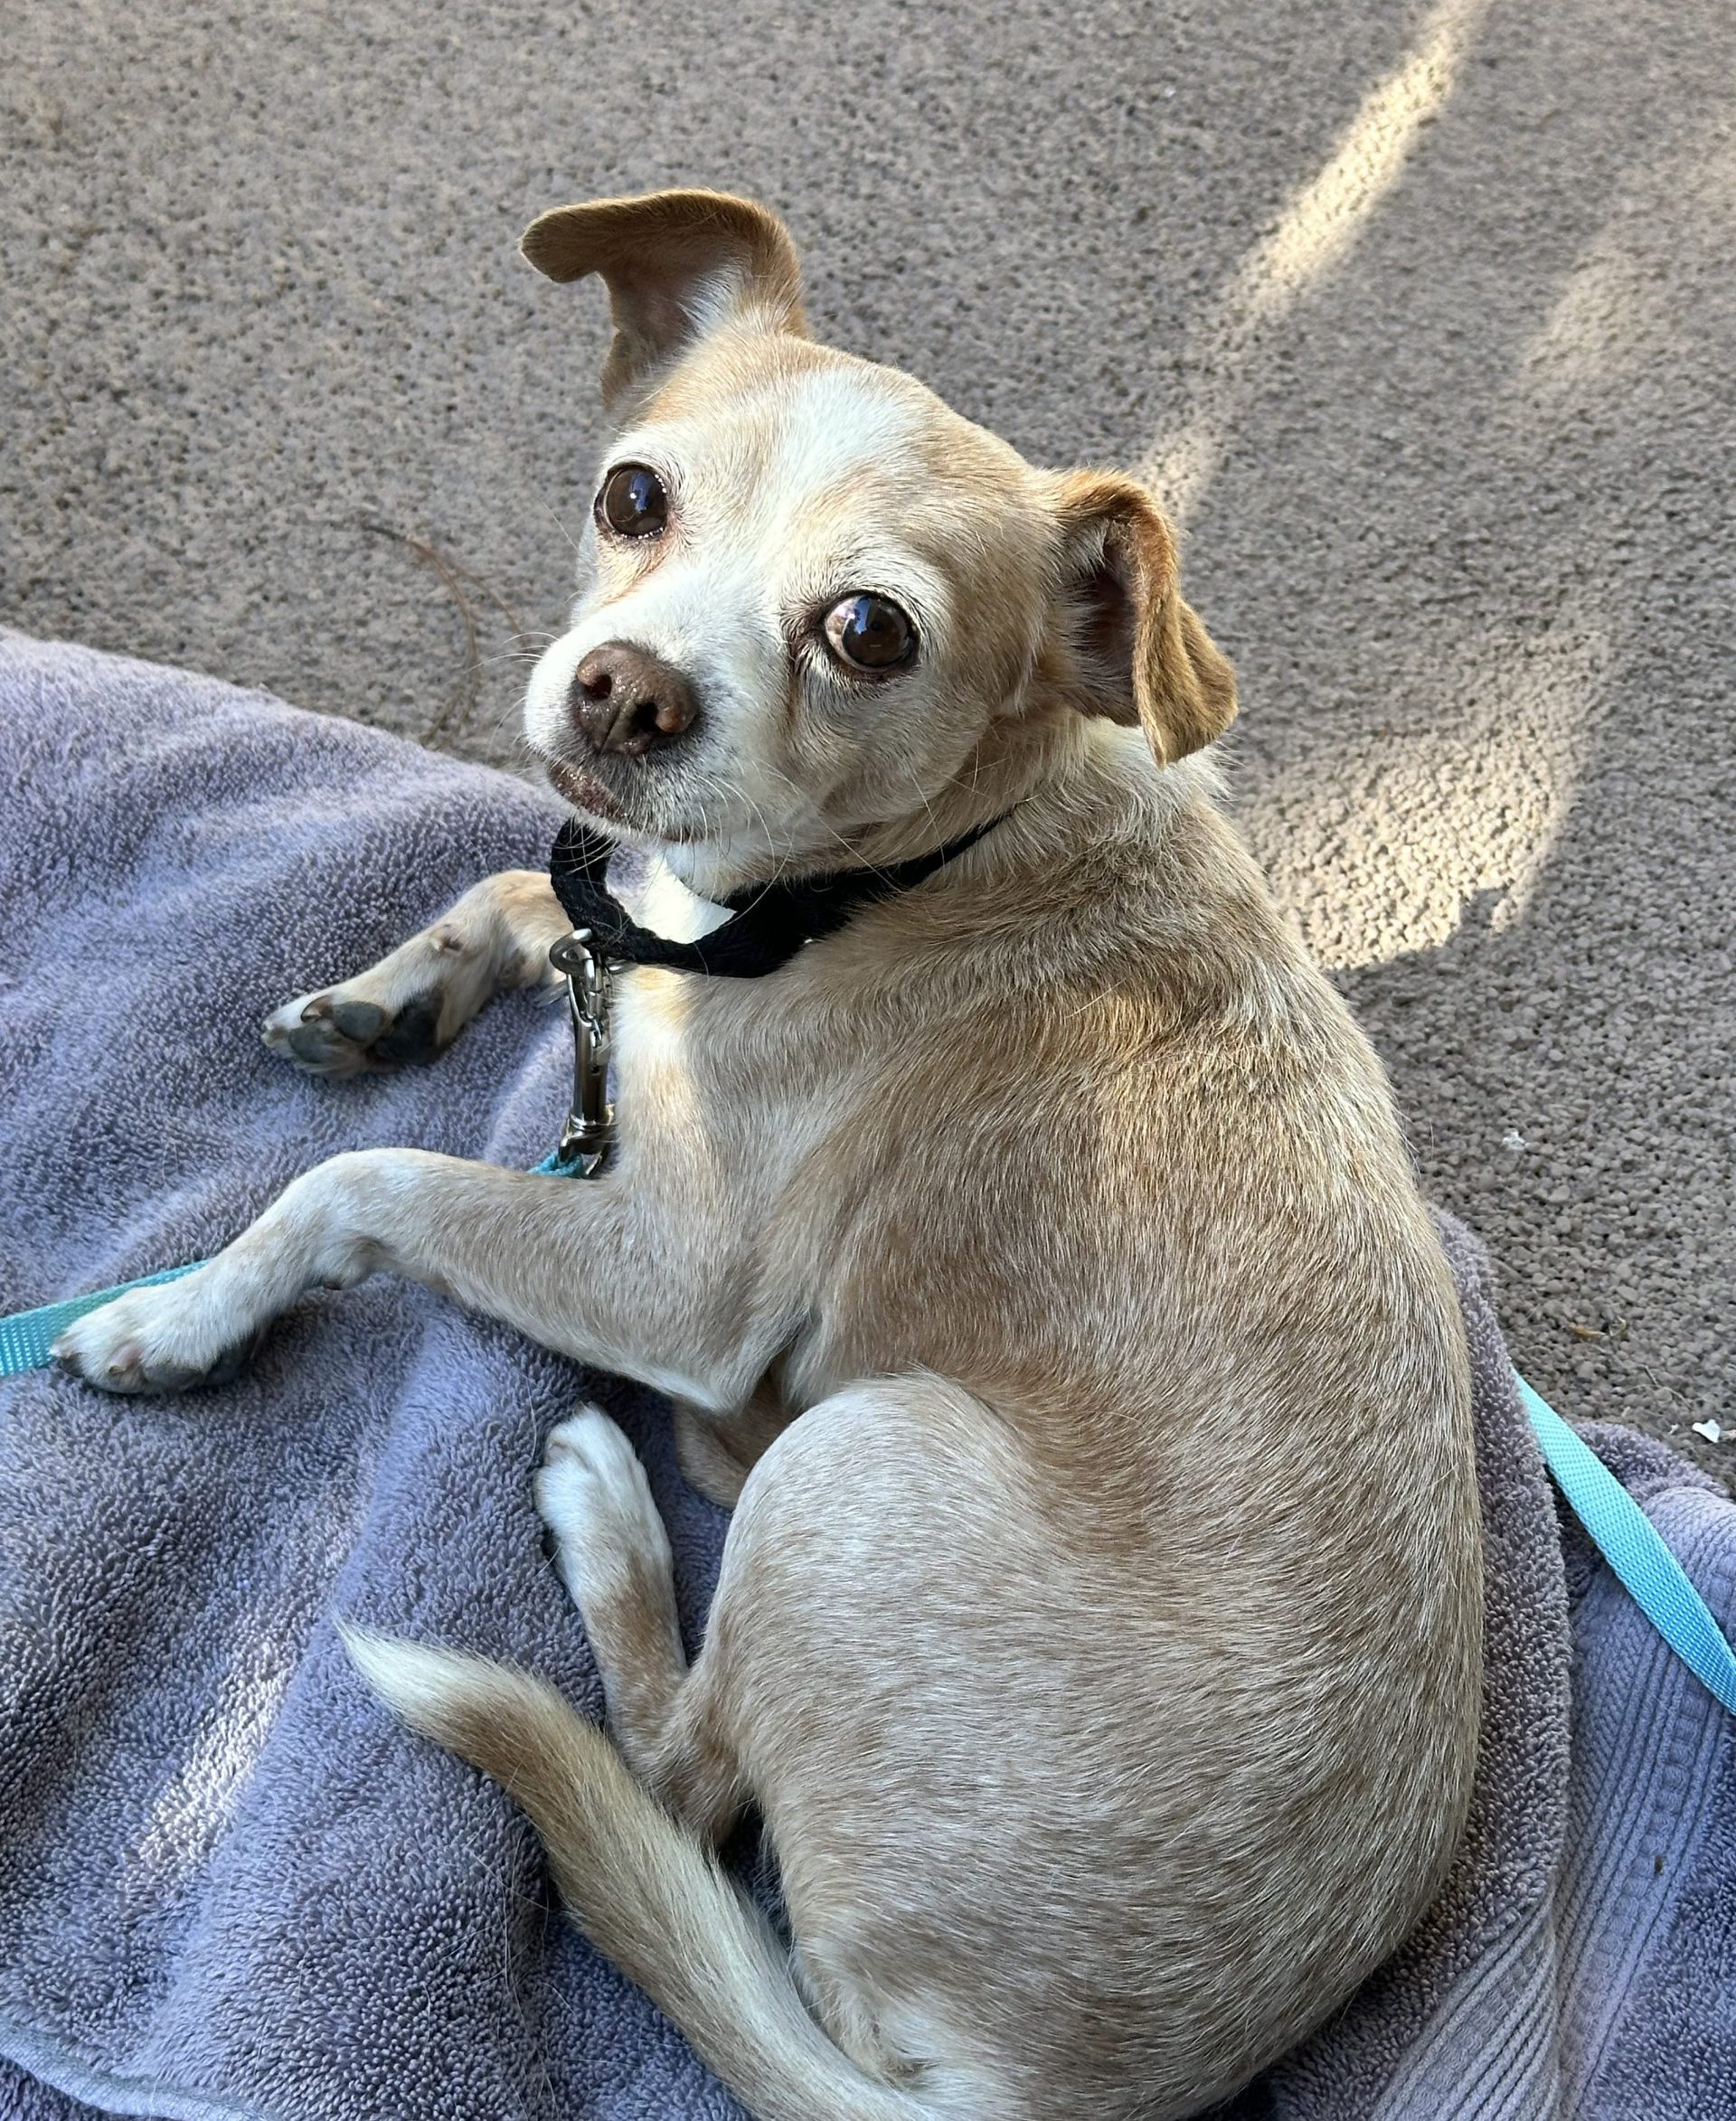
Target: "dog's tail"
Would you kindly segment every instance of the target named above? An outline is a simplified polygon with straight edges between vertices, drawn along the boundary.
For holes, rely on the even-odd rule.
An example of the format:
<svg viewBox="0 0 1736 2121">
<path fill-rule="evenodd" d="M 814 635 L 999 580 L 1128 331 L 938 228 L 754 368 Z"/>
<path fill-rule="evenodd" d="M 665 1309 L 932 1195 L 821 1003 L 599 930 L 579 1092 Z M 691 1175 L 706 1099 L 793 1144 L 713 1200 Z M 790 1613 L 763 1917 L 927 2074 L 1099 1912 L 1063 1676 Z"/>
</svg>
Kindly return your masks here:
<svg viewBox="0 0 1736 2121">
<path fill-rule="evenodd" d="M 642 1987 L 686 2035 L 697 2052 L 760 2121 L 933 2121 L 929 2111 L 907 2093 L 868 2078 L 820 2029 L 802 2003 L 784 1950 L 759 1912 L 694 1841 L 636 1782 L 613 1744 L 545 1683 L 511 1667 L 344 1627 L 341 1631 L 351 1657 L 375 1691 L 412 1728 L 459 1754 L 501 1784 L 525 1810 L 545 1846 L 562 1900 L 586 1936 Z"/>
</svg>

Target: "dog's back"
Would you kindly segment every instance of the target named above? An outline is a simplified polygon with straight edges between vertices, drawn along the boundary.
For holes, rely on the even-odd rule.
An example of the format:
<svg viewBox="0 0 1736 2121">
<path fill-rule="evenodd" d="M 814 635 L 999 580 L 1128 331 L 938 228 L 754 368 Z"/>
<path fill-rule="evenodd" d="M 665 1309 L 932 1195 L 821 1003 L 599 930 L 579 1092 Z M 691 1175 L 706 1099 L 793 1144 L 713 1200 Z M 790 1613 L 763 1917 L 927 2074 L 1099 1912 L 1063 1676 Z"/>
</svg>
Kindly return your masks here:
<svg viewBox="0 0 1736 2121">
<path fill-rule="evenodd" d="M 1146 781 L 1137 751 L 1107 740 L 1080 762 L 1096 827 L 1085 848 L 1059 844 L 1068 809 L 1037 814 L 997 868 L 870 922 L 813 977 L 853 985 L 860 1042 L 884 1041 L 880 1069 L 839 1064 L 831 1079 L 863 1085 L 818 1145 L 796 1161 L 776 1223 L 778 1256 L 815 1262 L 784 1388 L 807 1412 L 749 1479 L 732 1536 L 732 1697 L 759 1706 L 731 1735 L 780 1849 L 805 1966 L 828 1964 L 900 2013 L 946 2011 L 957 2041 L 1017 2060 L 1018 2112 L 1165 2113 L 1238 2082 L 1330 2009 L 1406 1932 L 1439 1881 L 1468 1798 L 1480 1670 L 1477 1508 L 1464 1335 L 1449 1273 L 1420 1201 L 1379 1063 L 1271 906 L 1251 862 L 1205 798 Z M 926 2051 L 901 2014 L 898 2036 L 880 2033 L 908 2061 Z M 788 1006 L 813 1025 L 826 1006 L 796 990 Z"/>
</svg>

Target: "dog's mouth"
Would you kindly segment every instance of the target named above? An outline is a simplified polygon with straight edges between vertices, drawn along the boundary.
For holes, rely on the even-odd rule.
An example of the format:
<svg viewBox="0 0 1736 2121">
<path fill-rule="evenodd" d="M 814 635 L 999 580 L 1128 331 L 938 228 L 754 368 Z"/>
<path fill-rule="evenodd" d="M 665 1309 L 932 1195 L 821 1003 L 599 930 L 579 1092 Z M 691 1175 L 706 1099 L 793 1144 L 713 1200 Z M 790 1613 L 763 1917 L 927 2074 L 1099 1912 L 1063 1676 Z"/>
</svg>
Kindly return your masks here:
<svg viewBox="0 0 1736 2121">
<path fill-rule="evenodd" d="M 633 799 L 648 793 L 635 785 L 624 792 L 609 786 L 600 771 L 542 751 L 541 757 L 545 775 L 555 790 L 580 812 L 632 839 L 670 844 L 698 844 L 712 836 L 706 822 L 688 817 L 658 815 L 645 801 Z"/>
<path fill-rule="evenodd" d="M 547 777 L 557 791 L 577 808 L 606 823 L 624 825 L 630 823 L 620 803 L 594 773 L 559 759 L 549 758 L 544 760 Z"/>
</svg>

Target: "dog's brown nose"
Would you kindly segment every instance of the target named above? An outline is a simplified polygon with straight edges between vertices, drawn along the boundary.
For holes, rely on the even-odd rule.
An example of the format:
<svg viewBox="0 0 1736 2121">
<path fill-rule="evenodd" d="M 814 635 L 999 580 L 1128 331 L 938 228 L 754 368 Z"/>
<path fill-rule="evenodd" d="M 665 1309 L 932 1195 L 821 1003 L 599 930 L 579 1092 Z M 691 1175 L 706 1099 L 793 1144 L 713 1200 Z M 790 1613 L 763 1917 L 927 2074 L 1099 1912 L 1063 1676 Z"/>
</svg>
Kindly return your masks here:
<svg viewBox="0 0 1736 2121">
<path fill-rule="evenodd" d="M 698 718 L 698 702 L 692 684 L 683 674 L 648 652 L 625 641 L 612 641 L 591 650 L 578 665 L 570 693 L 570 709 L 576 725 L 597 750 L 639 757 L 681 734 Z"/>
</svg>

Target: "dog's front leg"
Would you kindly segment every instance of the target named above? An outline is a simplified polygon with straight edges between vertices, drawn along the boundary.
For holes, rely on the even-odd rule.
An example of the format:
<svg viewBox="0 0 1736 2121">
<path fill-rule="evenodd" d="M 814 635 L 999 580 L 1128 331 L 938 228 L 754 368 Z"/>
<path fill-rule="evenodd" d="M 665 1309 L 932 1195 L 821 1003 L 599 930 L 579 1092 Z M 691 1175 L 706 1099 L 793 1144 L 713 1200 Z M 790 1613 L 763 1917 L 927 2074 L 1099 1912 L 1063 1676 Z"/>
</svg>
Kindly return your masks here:
<svg viewBox="0 0 1736 2121">
<path fill-rule="evenodd" d="M 136 1290 L 78 1321 L 55 1343 L 61 1366 L 106 1390 L 127 1392 L 170 1391 L 231 1376 L 266 1324 L 313 1287 L 347 1287 L 377 1271 L 391 1271 L 423 1283 L 572 1357 L 709 1404 L 717 1404 L 716 1362 L 726 1352 L 704 1348 L 700 1312 L 684 1308 L 680 1291 L 706 1286 L 702 1262 L 667 1258 L 619 1177 L 589 1181 L 522 1174 L 416 1150 L 391 1148 L 342 1154 L 299 1177 L 240 1238 L 203 1268 L 173 1283 Z"/>
<path fill-rule="evenodd" d="M 263 1025 L 264 1044 L 308 1073 L 338 1077 L 432 1060 L 495 995 L 551 976 L 548 947 L 571 929 L 545 873 L 514 870 L 490 876 L 471 888 L 439 919 L 364 971 L 329 987 L 299 995 L 273 1012 Z"/>
</svg>

